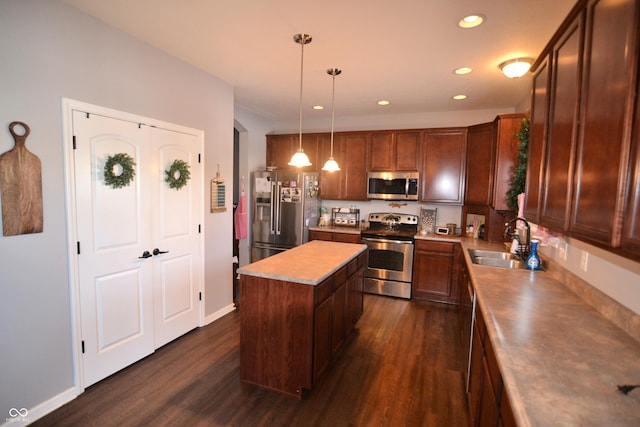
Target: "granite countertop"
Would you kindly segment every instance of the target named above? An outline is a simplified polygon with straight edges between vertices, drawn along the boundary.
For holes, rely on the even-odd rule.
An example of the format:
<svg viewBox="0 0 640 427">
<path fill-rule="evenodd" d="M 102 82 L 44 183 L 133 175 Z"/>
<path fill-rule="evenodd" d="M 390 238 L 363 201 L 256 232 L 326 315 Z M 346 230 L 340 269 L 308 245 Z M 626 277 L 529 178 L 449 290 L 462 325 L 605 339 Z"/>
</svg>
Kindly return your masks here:
<svg viewBox="0 0 640 427">
<path fill-rule="evenodd" d="M 245 266 L 238 269 L 238 273 L 253 276 L 312 285 L 317 285 L 358 255 L 366 250 L 366 245 L 315 240 Z"/>
<path fill-rule="evenodd" d="M 473 285 L 476 290 L 478 306 L 487 326 L 488 333 L 518 425 L 527 426 L 549 425 L 640 426 L 640 387 L 625 395 L 616 389 L 618 385 L 640 384 L 640 343 L 622 330 L 546 271 L 515 270 L 472 264 L 468 249 L 476 248 L 504 251 L 504 245 L 465 238 L 449 238 L 450 241 L 460 241 Z M 438 237 L 428 235 L 426 239 L 445 240 Z"/>
</svg>

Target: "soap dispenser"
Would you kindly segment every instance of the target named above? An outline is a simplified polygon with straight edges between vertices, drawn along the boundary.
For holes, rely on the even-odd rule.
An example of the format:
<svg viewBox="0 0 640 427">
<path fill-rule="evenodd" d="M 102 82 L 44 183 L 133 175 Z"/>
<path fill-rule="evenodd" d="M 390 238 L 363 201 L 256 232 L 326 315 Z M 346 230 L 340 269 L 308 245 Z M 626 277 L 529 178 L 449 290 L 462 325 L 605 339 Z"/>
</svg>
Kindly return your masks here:
<svg viewBox="0 0 640 427">
<path fill-rule="evenodd" d="M 526 268 L 530 270 L 540 270 L 541 266 L 541 262 L 537 251 L 539 240 L 532 239 L 530 243 L 531 244 L 530 253 L 526 260 Z"/>
</svg>

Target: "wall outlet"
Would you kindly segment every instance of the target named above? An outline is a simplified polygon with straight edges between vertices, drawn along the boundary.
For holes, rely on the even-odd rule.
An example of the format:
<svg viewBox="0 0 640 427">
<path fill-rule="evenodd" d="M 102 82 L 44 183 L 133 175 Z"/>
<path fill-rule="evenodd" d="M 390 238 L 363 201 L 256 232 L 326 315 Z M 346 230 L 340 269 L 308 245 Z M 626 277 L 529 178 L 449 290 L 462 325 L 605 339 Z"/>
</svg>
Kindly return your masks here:
<svg viewBox="0 0 640 427">
<path fill-rule="evenodd" d="M 589 254 L 588 252 L 583 250 L 581 253 L 581 257 L 580 266 L 581 270 L 585 271 L 586 273 L 588 266 L 588 262 Z"/>
</svg>

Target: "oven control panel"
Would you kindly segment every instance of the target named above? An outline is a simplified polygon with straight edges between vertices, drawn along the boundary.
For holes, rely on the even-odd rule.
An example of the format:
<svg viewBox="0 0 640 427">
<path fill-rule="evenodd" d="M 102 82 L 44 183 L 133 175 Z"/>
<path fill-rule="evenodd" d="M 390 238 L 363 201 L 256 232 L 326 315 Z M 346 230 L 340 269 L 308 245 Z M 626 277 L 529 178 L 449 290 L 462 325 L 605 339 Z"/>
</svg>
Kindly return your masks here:
<svg viewBox="0 0 640 427">
<path fill-rule="evenodd" d="M 418 217 L 417 215 L 397 213 L 370 213 L 367 220 L 371 223 L 383 223 L 392 222 L 398 225 L 418 225 Z"/>
</svg>

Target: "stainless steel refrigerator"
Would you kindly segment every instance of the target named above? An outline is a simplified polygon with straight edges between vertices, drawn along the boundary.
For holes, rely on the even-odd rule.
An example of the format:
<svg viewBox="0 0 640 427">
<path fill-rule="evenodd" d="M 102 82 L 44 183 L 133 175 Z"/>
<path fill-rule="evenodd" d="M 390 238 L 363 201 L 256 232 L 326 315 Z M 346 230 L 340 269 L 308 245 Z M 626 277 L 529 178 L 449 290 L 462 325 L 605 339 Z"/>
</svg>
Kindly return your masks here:
<svg viewBox="0 0 640 427">
<path fill-rule="evenodd" d="M 308 227 L 317 225 L 319 216 L 320 204 L 318 198 L 318 172 L 280 171 L 256 171 L 251 174 L 252 230 L 252 262 L 265 258 L 302 244 L 308 241 Z"/>
</svg>

